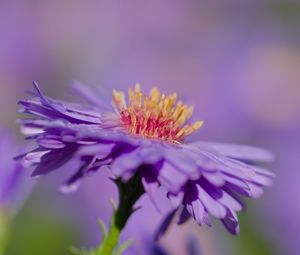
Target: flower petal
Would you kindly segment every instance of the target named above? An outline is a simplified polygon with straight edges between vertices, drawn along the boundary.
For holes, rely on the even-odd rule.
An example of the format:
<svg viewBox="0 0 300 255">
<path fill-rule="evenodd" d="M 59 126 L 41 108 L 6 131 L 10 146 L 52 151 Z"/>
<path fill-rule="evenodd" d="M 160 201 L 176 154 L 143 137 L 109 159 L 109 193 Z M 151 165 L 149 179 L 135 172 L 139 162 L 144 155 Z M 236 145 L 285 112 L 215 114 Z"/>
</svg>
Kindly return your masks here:
<svg viewBox="0 0 300 255">
<path fill-rule="evenodd" d="M 112 173 L 117 177 L 121 177 L 125 181 L 129 180 L 137 169 L 143 164 L 143 160 L 142 159 L 139 155 L 139 149 L 137 149 L 127 154 L 123 154 L 115 159 L 112 163 L 111 168 Z"/>
<path fill-rule="evenodd" d="M 212 151 L 221 155 L 237 159 L 249 161 L 272 161 L 274 160 L 274 156 L 270 151 L 259 148 L 244 145 L 228 144 L 205 142 L 200 141 L 202 142 L 196 142 L 191 144 L 201 149 Z"/>
<path fill-rule="evenodd" d="M 185 175 L 176 168 L 169 163 L 170 162 L 165 161 L 162 167 L 159 172 L 158 179 L 162 186 L 166 187 L 168 191 L 173 193 L 177 193 L 186 182 L 188 179 L 186 175 Z"/>
<path fill-rule="evenodd" d="M 200 172 L 196 163 L 189 153 L 188 150 L 184 149 L 176 149 L 169 147 L 165 149 L 165 158 L 169 163 L 173 165 L 174 168 L 186 175 L 191 179 L 194 180 L 198 179 L 200 176 Z"/>
<path fill-rule="evenodd" d="M 204 188 L 197 184 L 197 186 L 199 198 L 205 207 L 208 211 L 210 213 L 215 217 L 218 218 L 224 218 L 226 215 L 226 209 L 209 194 Z"/>
<path fill-rule="evenodd" d="M 160 237 L 164 235 L 168 229 L 170 225 L 176 214 L 177 210 L 172 210 L 171 212 L 167 214 L 167 215 L 164 219 L 162 223 L 161 222 L 160 227 L 156 232 L 154 236 L 154 238 L 157 242 L 160 238 Z"/>
<path fill-rule="evenodd" d="M 240 230 L 238 221 L 237 214 L 233 211 L 228 209 L 227 212 L 226 216 L 223 220 L 222 218 L 222 222 L 226 228 L 231 234 L 235 235 L 239 234 Z"/>
</svg>

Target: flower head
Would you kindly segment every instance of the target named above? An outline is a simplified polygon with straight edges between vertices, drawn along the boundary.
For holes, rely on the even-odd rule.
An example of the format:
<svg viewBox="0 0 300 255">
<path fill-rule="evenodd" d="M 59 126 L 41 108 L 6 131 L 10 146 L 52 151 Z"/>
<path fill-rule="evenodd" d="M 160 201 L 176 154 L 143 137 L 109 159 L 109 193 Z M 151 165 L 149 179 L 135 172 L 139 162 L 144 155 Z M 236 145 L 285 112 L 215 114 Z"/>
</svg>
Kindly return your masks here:
<svg viewBox="0 0 300 255">
<path fill-rule="evenodd" d="M 192 108 L 186 106 L 180 101 L 176 104 L 176 93 L 169 96 L 162 95 L 157 88 L 152 89 L 149 96 L 143 96 L 138 84 L 134 90 L 129 89 L 128 102 L 127 106 L 124 92 L 113 91 L 113 107 L 106 106 L 101 99 L 77 83 L 75 89 L 89 102 L 85 105 L 64 102 L 51 99 L 45 96 L 36 84 L 34 95 L 30 100 L 23 100 L 19 102 L 22 107 L 22 112 L 35 116 L 35 118 L 20 120 L 23 133 L 30 139 L 34 139 L 37 144 L 37 148 L 23 156 L 23 164 L 34 167 L 33 176 L 43 175 L 58 169 L 69 161 L 77 161 L 79 166 L 77 171 L 67 180 L 62 189 L 66 191 L 74 190 L 86 175 L 108 165 L 114 177 L 126 182 L 135 175 L 139 175 L 145 191 L 153 199 L 156 189 L 162 187 L 168 191 L 168 197 L 180 215 L 179 223 L 186 221 L 189 217 L 193 217 L 199 225 L 204 224 L 210 225 L 209 214 L 220 219 L 232 234 L 237 234 L 239 230 L 238 226 L 237 213 L 244 208 L 239 195 L 257 198 L 263 193 L 263 187 L 271 184 L 273 174 L 266 170 L 243 162 L 272 160 L 272 154 L 264 150 L 246 146 L 201 142 L 185 143 L 185 138 L 201 126 L 203 122 L 187 123 L 192 114 Z"/>
</svg>

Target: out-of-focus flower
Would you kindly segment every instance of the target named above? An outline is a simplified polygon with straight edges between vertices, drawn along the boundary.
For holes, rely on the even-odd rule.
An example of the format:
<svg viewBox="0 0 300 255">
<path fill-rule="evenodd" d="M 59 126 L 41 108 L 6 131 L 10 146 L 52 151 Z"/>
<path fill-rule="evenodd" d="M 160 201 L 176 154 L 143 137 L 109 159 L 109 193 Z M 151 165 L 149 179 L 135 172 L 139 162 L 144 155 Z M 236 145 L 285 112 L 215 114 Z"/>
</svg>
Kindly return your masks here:
<svg viewBox="0 0 300 255">
<path fill-rule="evenodd" d="M 150 241 L 145 242 L 144 248 L 145 250 L 145 254 L 150 255 L 169 255 L 170 253 L 165 249 L 163 245 L 159 244 L 156 242 L 150 240 Z M 201 255 L 203 254 L 201 250 L 200 246 L 196 239 L 192 237 L 190 237 L 185 244 L 185 248 L 186 252 L 185 254 L 190 255 Z"/>
<path fill-rule="evenodd" d="M 15 139 L 11 133 L 5 130 L 0 130 L 0 210 L 4 210 L 12 213 L 17 211 L 23 203 L 26 197 L 29 190 L 29 185 L 27 188 L 25 177 L 26 175 L 20 162 L 13 159 L 20 151 L 20 149 Z"/>
<path fill-rule="evenodd" d="M 202 249 L 201 242 L 194 236 L 189 233 L 188 235 L 181 239 L 180 245 L 182 249 L 178 250 L 171 249 L 165 242 L 161 240 L 158 242 L 154 239 L 152 233 L 147 230 L 142 232 L 140 236 L 139 242 L 135 245 L 128 248 L 124 254 L 128 255 L 132 254 L 137 255 L 169 255 L 173 254 L 196 255 L 203 255 Z M 173 245 L 172 248 L 173 248 L 177 245 Z M 174 243 L 174 238 L 173 241 Z"/>
<path fill-rule="evenodd" d="M 74 88 L 90 103 L 85 105 L 64 102 L 51 99 L 42 94 L 39 88 L 35 83 L 35 91 L 32 99 L 19 101 L 23 112 L 35 116 L 35 118 L 20 120 L 22 131 L 29 139 L 34 139 L 37 143 L 38 147 L 22 156 L 23 164 L 34 167 L 33 176 L 44 175 L 57 169 L 70 160 L 76 160 L 80 166 L 73 176 L 63 185 L 62 191 L 70 191 L 76 189 L 82 178 L 104 166 L 109 166 L 114 177 L 123 182 L 129 181 L 133 176 L 137 176 L 140 180 L 146 193 L 154 200 L 155 191 L 161 186 L 167 190 L 169 198 L 176 209 L 170 216 L 171 219 L 179 210 L 180 216 L 179 223 L 184 223 L 191 215 L 199 225 L 205 224 L 211 226 L 209 214 L 221 220 L 230 233 L 235 234 L 239 232 L 237 213 L 243 209 L 239 195 L 257 198 L 263 193 L 263 187 L 271 185 L 273 174 L 263 168 L 244 163 L 241 161 L 269 161 L 273 159 L 272 154 L 264 150 L 246 146 L 200 142 L 185 143 L 185 138 L 201 127 L 202 122 L 198 121 L 193 124 L 189 123 L 193 110 L 180 101 L 176 103 L 176 93 L 167 96 L 161 94 L 157 88 L 152 89 L 149 96 L 144 96 L 138 84 L 134 90 L 129 89 L 128 101 L 123 92 L 113 90 L 113 108 L 106 104 L 96 95 L 78 84 Z M 162 228 L 162 233 L 168 227 L 170 220 Z"/>
<path fill-rule="evenodd" d="M 158 245 L 155 243 L 152 244 L 152 245 L 148 247 L 148 254 L 151 255 L 168 255 L 168 253 L 162 246 Z"/>
<path fill-rule="evenodd" d="M 189 240 L 188 245 L 189 255 L 202 255 L 202 253 L 201 248 L 199 244 L 195 238 L 191 237 Z"/>
<path fill-rule="evenodd" d="M 13 158 L 20 150 L 17 145 L 16 141 L 11 133 L 5 130 L 0 130 L 0 254 L 4 254 L 6 247 L 8 241 L 10 236 L 10 224 L 11 220 L 20 208 L 25 200 L 30 189 L 30 185 L 28 186 L 29 183 L 26 183 L 24 170 L 20 162 L 14 160 Z"/>
</svg>

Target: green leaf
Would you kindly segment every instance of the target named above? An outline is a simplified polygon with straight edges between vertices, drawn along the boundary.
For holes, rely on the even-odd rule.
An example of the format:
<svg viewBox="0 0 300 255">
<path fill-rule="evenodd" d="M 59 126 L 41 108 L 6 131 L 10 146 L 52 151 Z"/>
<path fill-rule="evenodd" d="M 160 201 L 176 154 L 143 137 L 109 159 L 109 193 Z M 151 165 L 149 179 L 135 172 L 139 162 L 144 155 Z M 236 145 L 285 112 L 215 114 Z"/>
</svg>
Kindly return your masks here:
<svg viewBox="0 0 300 255">
<path fill-rule="evenodd" d="M 83 255 L 82 251 L 79 249 L 73 246 L 72 245 L 69 249 L 70 252 L 75 255 Z"/>
<path fill-rule="evenodd" d="M 107 229 L 104 222 L 100 219 L 98 219 L 98 223 L 100 227 L 102 235 L 102 237 L 104 240 L 107 236 Z"/>
<path fill-rule="evenodd" d="M 115 255 L 121 255 L 123 251 L 124 251 L 134 242 L 131 240 L 127 240 L 129 241 L 125 241 L 122 245 L 120 245 L 114 254 Z"/>
<path fill-rule="evenodd" d="M 113 208 L 114 213 L 117 209 L 117 206 L 115 201 L 111 198 L 110 201 L 111 204 Z"/>
<path fill-rule="evenodd" d="M 83 249 L 79 249 L 75 247 L 71 246 L 69 249 L 72 254 L 77 255 L 97 255 L 96 252 L 97 251 L 90 250 L 90 251 L 86 249 L 82 248 Z"/>
</svg>

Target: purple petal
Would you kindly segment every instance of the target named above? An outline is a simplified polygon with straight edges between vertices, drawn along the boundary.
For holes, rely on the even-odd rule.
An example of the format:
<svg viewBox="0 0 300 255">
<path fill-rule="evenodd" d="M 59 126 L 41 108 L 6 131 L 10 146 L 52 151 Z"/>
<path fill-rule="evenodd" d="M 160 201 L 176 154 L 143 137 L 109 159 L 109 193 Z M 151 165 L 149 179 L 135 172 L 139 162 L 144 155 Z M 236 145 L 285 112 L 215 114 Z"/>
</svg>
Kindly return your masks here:
<svg viewBox="0 0 300 255">
<path fill-rule="evenodd" d="M 250 189 L 251 193 L 251 197 L 255 198 L 259 198 L 263 193 L 263 188 L 260 186 L 253 183 L 247 183 Z"/>
<path fill-rule="evenodd" d="M 212 184 L 216 186 L 223 186 L 225 184 L 225 180 L 223 176 L 220 172 L 203 172 L 202 174 L 204 178 Z"/>
<path fill-rule="evenodd" d="M 241 207 L 242 205 L 242 210 L 240 211 L 244 211 L 246 207 L 245 203 L 244 202 L 240 197 L 240 196 L 233 191 L 227 188 L 228 187 L 223 187 L 223 190 L 233 198 L 240 204 Z"/>
<path fill-rule="evenodd" d="M 78 151 L 78 154 L 83 155 L 95 155 L 99 158 L 104 158 L 111 154 L 114 150 L 116 145 L 112 143 L 110 144 L 94 144 L 83 146 L 82 145 Z"/>
<path fill-rule="evenodd" d="M 211 227 L 212 225 L 211 220 L 210 220 L 208 212 L 205 210 L 204 214 L 203 223 L 204 223 L 208 226 Z"/>
<path fill-rule="evenodd" d="M 158 179 L 162 186 L 164 186 L 168 191 L 173 193 L 177 193 L 181 188 L 187 181 L 188 180 L 186 175 L 182 174 L 179 170 L 166 161 L 163 164 L 162 168 L 160 169 Z"/>
<path fill-rule="evenodd" d="M 124 181 L 126 181 L 130 179 L 134 173 L 143 163 L 142 159 L 139 156 L 139 149 L 137 149 L 129 153 L 125 154 L 124 154 L 120 156 L 114 160 L 111 166 L 112 173 L 117 177 L 122 177 Z"/>
<path fill-rule="evenodd" d="M 198 148 L 215 152 L 224 156 L 225 156 L 242 160 L 251 161 L 273 161 L 274 159 L 274 155 L 270 152 L 266 150 L 259 148 L 249 146 L 232 144 L 213 143 L 207 142 L 198 142 L 190 144 Z"/>
<path fill-rule="evenodd" d="M 221 220 L 223 221 L 222 222 L 226 228 L 231 234 L 235 235 L 239 234 L 240 230 L 238 220 L 237 215 L 234 211 L 228 210 L 227 209 L 227 213 L 225 218 Z"/>
<path fill-rule="evenodd" d="M 168 193 L 167 197 L 169 198 L 173 207 L 175 208 L 179 207 L 182 203 L 184 198 L 184 192 L 183 191 L 176 194 Z"/>
<path fill-rule="evenodd" d="M 254 169 L 256 173 L 264 176 L 272 178 L 276 176 L 275 175 L 273 172 L 271 172 L 268 170 L 261 167 L 255 166 L 253 166 Z"/>
<path fill-rule="evenodd" d="M 91 159 L 83 164 L 68 180 L 60 187 L 60 191 L 64 193 L 70 193 L 76 191 L 80 185 L 82 178 L 86 175 L 89 168 L 92 164 L 94 161 L 94 159 L 92 157 Z"/>
<path fill-rule="evenodd" d="M 73 156 L 77 148 L 75 147 L 67 147 L 62 149 L 51 151 L 41 157 L 41 161 L 37 166 L 33 172 L 32 175 L 34 177 L 44 174 L 46 174 L 55 170 L 62 166 L 70 160 Z"/>
<path fill-rule="evenodd" d="M 198 167 L 195 161 L 191 156 L 191 155 L 187 149 L 184 148 L 186 147 L 176 149 L 171 147 L 167 147 L 166 149 L 165 147 L 165 158 L 169 163 L 173 165 L 174 168 L 186 175 L 192 180 L 196 180 L 200 177 L 200 173 L 198 169 Z"/>
<path fill-rule="evenodd" d="M 140 158 L 143 160 L 144 164 L 155 164 L 161 160 L 162 160 L 164 156 L 164 152 L 162 148 L 158 145 L 155 143 L 154 143 L 149 146 L 141 146 L 139 153 Z"/>
<path fill-rule="evenodd" d="M 197 199 L 197 200 L 192 201 L 191 206 L 192 204 L 193 212 L 193 216 L 198 224 L 201 225 L 202 225 L 204 217 L 205 211 L 205 209 L 201 201 Z"/>
<path fill-rule="evenodd" d="M 103 109 L 106 110 L 110 111 L 112 110 L 111 107 L 108 107 L 108 104 L 103 101 L 103 96 L 99 95 L 93 91 L 92 91 L 86 86 L 80 82 L 78 81 L 73 81 L 73 82 L 71 85 L 72 90 L 78 95 L 82 98 L 83 98 L 88 102 L 93 105 Z"/>
<path fill-rule="evenodd" d="M 177 223 L 178 224 L 180 225 L 185 223 L 190 217 L 191 216 L 190 213 L 185 209 L 187 208 L 183 208 L 183 210 L 181 212 L 178 220 Z"/>
<path fill-rule="evenodd" d="M 50 137 L 51 136 L 47 136 L 45 137 L 41 137 L 37 139 L 37 143 L 42 147 L 49 149 L 61 149 L 65 147 L 66 145 L 59 139 L 60 138 L 56 136 Z"/>
<path fill-rule="evenodd" d="M 199 198 L 205 207 L 208 211 L 210 213 L 215 217 L 218 218 L 224 218 L 226 214 L 226 209 L 219 203 L 209 194 L 207 193 L 205 189 L 204 189 L 199 185 L 197 183 L 196 187 L 197 186 Z"/>
<path fill-rule="evenodd" d="M 155 196 L 159 187 L 159 184 L 157 182 L 153 182 L 146 180 L 148 179 L 144 177 L 142 177 L 142 183 L 144 188 L 150 199 L 154 205 L 158 212 L 160 212 L 159 206 L 158 205 L 155 199 Z"/>
<path fill-rule="evenodd" d="M 273 180 L 269 177 L 263 175 L 257 174 L 256 175 L 252 177 L 252 181 L 257 184 L 263 186 L 271 186 L 273 182 Z"/>
<path fill-rule="evenodd" d="M 236 177 L 238 177 L 242 179 L 251 179 L 255 174 L 255 169 L 249 165 L 248 165 L 244 163 L 233 159 L 222 157 L 219 158 L 219 160 L 227 167 L 220 169 L 221 171 Z"/>
<path fill-rule="evenodd" d="M 224 191 L 222 191 L 222 195 L 218 200 L 221 204 L 225 206 L 225 207 L 234 211 L 239 211 L 243 210 L 243 205 L 238 201 L 230 195 Z"/>
<path fill-rule="evenodd" d="M 37 97 L 29 100 L 23 100 L 18 103 L 24 107 L 23 112 L 33 114 L 48 119 L 54 119 L 52 120 L 60 119 L 64 119 L 72 123 L 101 124 L 101 117 L 100 112 L 80 105 L 62 102 L 45 97 L 39 88 L 39 87 L 34 81 L 34 85 L 36 92 Z"/>
<path fill-rule="evenodd" d="M 168 214 L 164 219 L 162 223 L 161 223 L 159 228 L 156 232 L 154 236 L 154 238 L 156 241 L 158 240 L 165 234 L 173 220 L 176 214 L 177 210 L 174 210 L 169 213 Z"/>
<path fill-rule="evenodd" d="M 241 179 L 240 179 L 224 174 L 223 177 L 224 178 L 226 182 L 226 186 L 229 186 L 236 191 L 242 194 L 242 195 L 249 196 L 251 195 L 250 189 L 247 182 Z"/>
</svg>

